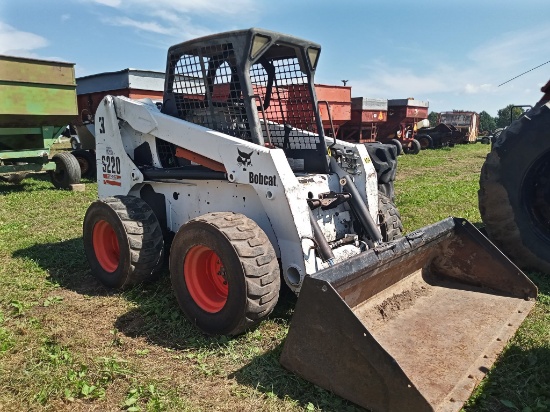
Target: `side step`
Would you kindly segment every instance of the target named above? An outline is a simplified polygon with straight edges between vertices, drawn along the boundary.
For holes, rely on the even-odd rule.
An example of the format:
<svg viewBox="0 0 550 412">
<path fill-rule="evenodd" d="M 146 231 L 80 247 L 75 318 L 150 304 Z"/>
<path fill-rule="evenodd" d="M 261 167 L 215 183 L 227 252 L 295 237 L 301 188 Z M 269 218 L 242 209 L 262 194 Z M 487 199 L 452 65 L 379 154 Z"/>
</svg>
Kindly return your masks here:
<svg viewBox="0 0 550 412">
<path fill-rule="evenodd" d="M 458 411 L 535 304 L 538 289 L 526 276 L 468 221 L 456 218 L 449 218 L 379 248 L 365 252 L 305 279 L 281 356 L 283 366 L 310 381 L 372 411 Z"/>
</svg>

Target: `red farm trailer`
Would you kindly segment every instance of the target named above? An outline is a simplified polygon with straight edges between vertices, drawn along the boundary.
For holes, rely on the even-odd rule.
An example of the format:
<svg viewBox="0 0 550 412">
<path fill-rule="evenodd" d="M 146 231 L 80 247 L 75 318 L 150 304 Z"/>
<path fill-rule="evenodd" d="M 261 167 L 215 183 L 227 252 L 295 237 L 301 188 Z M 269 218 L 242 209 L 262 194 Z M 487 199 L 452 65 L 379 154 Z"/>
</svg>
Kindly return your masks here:
<svg viewBox="0 0 550 412">
<path fill-rule="evenodd" d="M 421 145 L 415 138 L 418 123 L 428 118 L 428 114 L 429 102 L 417 100 L 413 98 L 405 99 L 392 99 L 388 100 L 388 111 L 387 122 L 379 124 L 377 140 L 386 143 L 392 143 L 398 146 L 398 151 L 401 152 L 400 145 L 404 153 L 411 154 L 417 154 L 421 149 Z"/>
<path fill-rule="evenodd" d="M 356 97 L 351 99 L 351 120 L 341 127 L 339 133 L 338 137 L 342 140 L 360 143 L 375 142 L 378 136 L 378 128 L 381 123 L 386 122 L 387 118 L 388 103 L 387 99 L 378 99 L 362 97 Z"/>
</svg>

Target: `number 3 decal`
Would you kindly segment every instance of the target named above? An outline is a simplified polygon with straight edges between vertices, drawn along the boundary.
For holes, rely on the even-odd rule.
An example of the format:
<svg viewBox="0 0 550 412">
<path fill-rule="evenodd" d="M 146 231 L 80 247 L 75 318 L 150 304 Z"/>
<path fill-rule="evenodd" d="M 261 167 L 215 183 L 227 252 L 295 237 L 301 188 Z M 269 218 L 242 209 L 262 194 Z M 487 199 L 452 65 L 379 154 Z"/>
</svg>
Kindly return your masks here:
<svg viewBox="0 0 550 412">
<path fill-rule="evenodd" d="M 100 124 L 99 133 L 103 134 L 105 133 L 104 118 L 105 117 L 99 117 L 99 119 L 98 119 Z"/>
</svg>

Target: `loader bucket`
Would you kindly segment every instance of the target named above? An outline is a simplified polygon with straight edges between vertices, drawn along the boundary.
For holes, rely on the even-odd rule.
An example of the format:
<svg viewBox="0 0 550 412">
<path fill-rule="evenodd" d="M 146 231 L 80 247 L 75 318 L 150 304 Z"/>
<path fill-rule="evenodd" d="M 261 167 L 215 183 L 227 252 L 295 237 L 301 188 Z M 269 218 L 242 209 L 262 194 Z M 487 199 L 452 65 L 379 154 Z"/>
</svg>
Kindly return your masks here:
<svg viewBox="0 0 550 412">
<path fill-rule="evenodd" d="M 467 220 L 449 218 L 376 249 L 370 250 L 306 278 L 303 284 L 281 357 L 282 365 L 296 374 L 365 408 L 375 411 L 458 411 L 535 304 L 537 287 Z"/>
</svg>

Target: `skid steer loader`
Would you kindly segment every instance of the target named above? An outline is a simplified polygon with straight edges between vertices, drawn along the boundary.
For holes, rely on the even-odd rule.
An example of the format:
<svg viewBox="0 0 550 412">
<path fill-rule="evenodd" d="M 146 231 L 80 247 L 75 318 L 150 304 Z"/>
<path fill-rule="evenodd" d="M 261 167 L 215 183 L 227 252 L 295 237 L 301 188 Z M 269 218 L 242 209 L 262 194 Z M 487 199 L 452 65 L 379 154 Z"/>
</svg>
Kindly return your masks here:
<svg viewBox="0 0 550 412">
<path fill-rule="evenodd" d="M 313 80 L 321 49 L 318 44 L 266 30 L 252 29 L 214 35 L 175 45 L 168 50 L 164 99 L 161 111 L 151 102 L 108 96 L 101 102 L 95 117 L 99 199 L 87 211 L 83 226 L 85 251 L 94 275 L 108 286 L 122 288 L 153 278 L 162 264 L 166 246 L 171 243 L 169 260 L 170 276 L 179 305 L 190 321 L 206 334 L 239 334 L 267 316 L 276 304 L 282 279 L 299 297 L 281 359 L 283 366 L 311 381 L 373 411 L 457 411 L 534 304 L 537 289 L 528 278 L 466 220 L 450 218 L 402 237 L 400 216 L 391 199 L 378 192 L 376 173 L 366 147 L 324 137 Z"/>
</svg>

